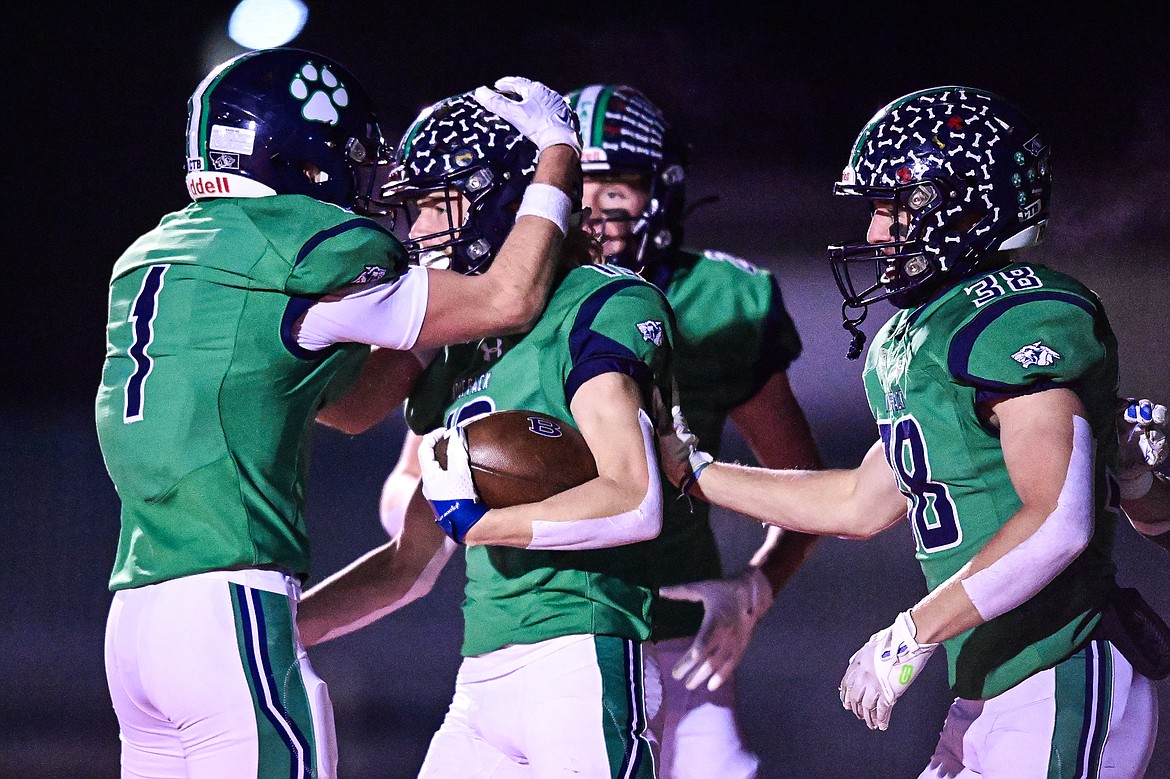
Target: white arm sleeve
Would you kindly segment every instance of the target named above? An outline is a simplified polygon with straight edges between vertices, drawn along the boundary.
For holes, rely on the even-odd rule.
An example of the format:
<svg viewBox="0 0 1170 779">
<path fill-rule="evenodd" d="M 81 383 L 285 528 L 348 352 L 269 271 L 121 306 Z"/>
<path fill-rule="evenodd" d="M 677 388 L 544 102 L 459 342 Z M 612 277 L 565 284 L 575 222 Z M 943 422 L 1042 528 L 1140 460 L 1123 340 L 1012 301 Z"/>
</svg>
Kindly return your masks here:
<svg viewBox="0 0 1170 779">
<path fill-rule="evenodd" d="M 986 568 L 960 582 L 983 620 L 990 620 L 1020 605 L 1034 596 L 1072 562 L 1087 546 L 1092 536 L 1094 524 L 1093 463 L 1093 436 L 1088 422 L 1080 417 L 1073 417 L 1073 450 L 1065 480 L 1055 509 L 1031 536 Z"/>
<path fill-rule="evenodd" d="M 395 349 L 410 349 L 417 339 L 426 312 L 429 286 L 427 270 L 420 267 L 412 267 L 396 281 L 364 287 L 337 300 L 315 302 L 304 314 L 296 339 L 298 346 L 316 352 L 337 343 L 362 343 Z"/>
<path fill-rule="evenodd" d="M 658 535 L 662 527 L 662 492 L 655 446 L 655 437 L 650 419 L 643 410 L 639 410 L 639 421 L 644 443 L 644 449 L 649 476 L 647 491 L 638 507 L 615 516 L 558 522 L 538 520 L 532 522 L 532 541 L 526 548 L 544 550 L 580 550 L 606 548 L 652 539 Z"/>
</svg>

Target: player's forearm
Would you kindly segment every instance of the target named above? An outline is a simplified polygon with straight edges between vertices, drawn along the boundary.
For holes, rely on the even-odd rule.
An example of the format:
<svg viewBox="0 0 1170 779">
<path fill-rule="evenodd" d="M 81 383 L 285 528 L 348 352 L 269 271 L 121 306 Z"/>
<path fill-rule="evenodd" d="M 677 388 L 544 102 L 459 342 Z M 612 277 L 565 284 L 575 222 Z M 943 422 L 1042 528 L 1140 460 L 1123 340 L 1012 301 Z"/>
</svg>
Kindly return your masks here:
<svg viewBox="0 0 1170 779">
<path fill-rule="evenodd" d="M 786 531 L 776 526 L 769 526 L 765 540 L 753 556 L 750 564 L 759 568 L 768 581 L 773 594 L 778 594 L 787 584 L 808 557 L 819 536 L 791 531 Z"/>
<path fill-rule="evenodd" d="M 867 537 L 881 528 L 870 529 L 863 512 L 849 510 L 847 497 L 856 489 L 852 471 L 838 470 L 805 471 L 801 470 L 777 471 L 714 461 L 703 470 L 698 484 L 699 496 L 711 503 L 785 529 L 804 533 L 850 537 Z"/>
<path fill-rule="evenodd" d="M 557 270 L 564 236 L 563 228 L 543 216 L 528 214 L 519 217 L 488 271 L 482 276 L 489 289 L 484 297 L 476 301 L 476 307 L 486 307 L 486 314 L 501 323 L 493 333 L 502 334 L 527 331 L 541 313 L 553 278 Z M 532 184 L 553 186 L 571 200 L 574 195 L 580 175 L 580 163 L 576 152 L 567 146 L 557 145 L 547 149 L 541 154 Z"/>
<path fill-rule="evenodd" d="M 316 416 L 318 422 L 351 434 L 358 434 L 381 422 L 403 403 L 424 366 L 409 352 L 386 349 L 375 349 L 371 353 L 353 386 L 340 398 L 322 409 Z"/>
<path fill-rule="evenodd" d="M 658 535 L 662 525 L 661 486 L 655 470 L 647 476 L 640 487 L 627 479 L 617 480 L 602 476 L 539 502 L 490 511 L 468 531 L 464 541 L 467 545 L 496 545 L 538 549 L 577 550 L 606 548 L 650 539 Z"/>
<path fill-rule="evenodd" d="M 390 542 L 369 552 L 306 592 L 298 607 L 297 623 L 304 644 L 310 646 L 336 638 L 364 627 L 423 596 L 431 589 L 439 571 L 450 555 L 450 550 L 440 546 L 428 559 L 417 558 L 411 562 L 398 543 Z"/>
<path fill-rule="evenodd" d="M 1089 545 L 1094 529 L 1093 461 L 1095 448 L 1090 425 L 1081 415 L 1080 401 L 1065 389 L 1001 401 L 996 408 L 1005 463 L 1022 505 L 963 567 L 913 611 L 923 641 L 942 641 L 1003 614 L 1031 599 L 1074 560 Z"/>
<path fill-rule="evenodd" d="M 1065 569 L 1087 545 L 1089 537 L 1086 532 L 1070 531 L 1056 507 L 1025 506 L 1018 510 L 967 564 L 913 608 L 914 620 L 919 629 L 918 640 L 930 643 L 947 640 L 1007 612 L 1031 598 Z"/>
<path fill-rule="evenodd" d="M 1170 532 L 1170 483 L 1154 478 L 1148 491 L 1139 498 L 1123 500 L 1122 506 L 1135 528 L 1146 536 L 1157 536 Z"/>
</svg>

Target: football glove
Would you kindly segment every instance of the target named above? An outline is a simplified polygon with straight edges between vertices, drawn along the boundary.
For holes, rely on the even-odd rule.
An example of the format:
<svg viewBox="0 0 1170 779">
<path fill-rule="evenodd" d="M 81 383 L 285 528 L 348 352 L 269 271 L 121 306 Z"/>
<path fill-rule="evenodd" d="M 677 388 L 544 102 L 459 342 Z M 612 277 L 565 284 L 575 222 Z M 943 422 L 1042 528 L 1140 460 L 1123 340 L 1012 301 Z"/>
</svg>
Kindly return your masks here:
<svg viewBox="0 0 1170 779">
<path fill-rule="evenodd" d="M 678 405 L 671 408 L 673 420 L 673 431 L 658 434 L 658 445 L 661 464 L 669 480 L 678 487 L 687 496 L 695 486 L 703 469 L 713 461 L 713 457 L 698 448 L 698 439 L 691 430 Z"/>
<path fill-rule="evenodd" d="M 422 438 L 418 451 L 423 494 L 429 500 L 436 517 L 436 522 L 443 531 L 457 543 L 462 544 L 466 533 L 490 510 L 479 498 L 475 489 L 470 469 L 466 435 L 464 429 L 456 427 L 453 431 L 441 428 L 429 433 Z M 447 468 L 442 468 L 435 459 L 434 448 L 442 438 L 447 438 Z"/>
<path fill-rule="evenodd" d="M 510 123 L 537 146 L 540 152 L 551 145 L 563 144 L 568 145 L 580 155 L 581 147 L 578 117 L 561 95 L 539 82 L 520 77 L 504 77 L 495 82 L 494 87 L 480 86 L 473 93 L 474 99 L 487 109 Z"/>
<path fill-rule="evenodd" d="M 919 674 L 919 670 L 936 650 L 939 644 L 920 644 L 915 640 L 916 630 L 910 611 L 899 613 L 893 625 L 873 635 L 867 643 L 850 658 L 849 665 L 838 690 L 843 707 L 851 711 L 871 729 L 887 730 L 893 705 Z"/>
<path fill-rule="evenodd" d="M 1118 478 L 1123 499 L 1136 499 L 1148 492 L 1153 476 L 1166 480 L 1170 466 L 1170 449 L 1167 445 L 1166 427 L 1167 409 L 1164 405 L 1156 404 L 1149 400 L 1128 398 L 1118 420 L 1119 436 L 1119 461 Z"/>
<path fill-rule="evenodd" d="M 728 679 L 738 664 L 750 640 L 754 627 L 771 605 L 773 598 L 771 585 L 758 567 L 750 567 L 746 572 L 736 577 L 661 587 L 660 596 L 671 599 L 701 602 L 705 608 L 700 628 L 691 647 L 671 671 L 674 678 L 683 681 L 688 690 L 695 690 L 706 681 L 708 690 L 714 691 Z"/>
</svg>

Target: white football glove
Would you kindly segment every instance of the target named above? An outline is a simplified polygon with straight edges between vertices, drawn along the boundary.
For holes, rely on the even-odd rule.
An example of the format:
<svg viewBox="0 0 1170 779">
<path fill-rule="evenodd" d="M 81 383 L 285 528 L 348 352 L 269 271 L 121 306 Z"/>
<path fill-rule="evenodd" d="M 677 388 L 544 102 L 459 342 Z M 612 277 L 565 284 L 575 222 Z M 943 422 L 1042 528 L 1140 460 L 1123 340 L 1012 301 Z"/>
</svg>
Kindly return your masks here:
<svg viewBox="0 0 1170 779">
<path fill-rule="evenodd" d="M 698 439 L 691 430 L 679 406 L 672 406 L 673 430 L 668 433 L 658 433 L 658 447 L 662 466 L 670 481 L 677 486 L 685 494 L 689 494 L 695 485 L 703 469 L 713 461 L 713 457 L 698 448 Z"/>
<path fill-rule="evenodd" d="M 474 99 L 483 106 L 507 121 L 536 145 L 540 152 L 550 146 L 560 144 L 568 145 L 580 155 L 581 147 L 578 117 L 561 95 L 539 82 L 520 77 L 505 77 L 496 81 L 494 87 L 480 86 L 473 93 Z"/>
<path fill-rule="evenodd" d="M 480 500 L 476 491 L 470 470 L 466 434 L 462 427 L 451 430 L 441 428 L 428 433 L 422 438 L 418 452 L 423 494 L 431 504 L 439 527 L 456 542 L 462 544 L 467 531 L 487 513 L 488 507 Z M 434 448 L 442 438 L 447 438 L 447 468 L 441 468 L 434 455 Z"/>
<path fill-rule="evenodd" d="M 705 608 L 702 622 L 693 644 L 672 670 L 673 678 L 683 681 L 688 690 L 695 690 L 706 680 L 708 690 L 714 691 L 728 679 L 738 664 L 750 640 L 754 627 L 774 601 L 771 585 L 758 567 L 752 567 L 737 577 L 661 587 L 660 594 L 664 598 L 701 602 Z"/>
<path fill-rule="evenodd" d="M 892 707 L 900 696 L 917 677 L 921 668 L 937 648 L 938 644 L 920 644 L 915 641 L 916 630 L 910 611 L 899 613 L 893 625 L 873 635 L 867 643 L 850 658 L 849 665 L 838 690 L 843 707 L 850 710 L 871 729 L 887 730 Z"/>
<path fill-rule="evenodd" d="M 1119 434 L 1119 461 L 1118 478 L 1123 499 L 1136 499 L 1148 492 L 1154 475 L 1162 479 L 1167 479 L 1167 467 L 1170 463 L 1170 449 L 1167 445 L 1166 423 L 1167 417 L 1167 407 L 1145 399 L 1129 399 L 1118 420 Z"/>
</svg>

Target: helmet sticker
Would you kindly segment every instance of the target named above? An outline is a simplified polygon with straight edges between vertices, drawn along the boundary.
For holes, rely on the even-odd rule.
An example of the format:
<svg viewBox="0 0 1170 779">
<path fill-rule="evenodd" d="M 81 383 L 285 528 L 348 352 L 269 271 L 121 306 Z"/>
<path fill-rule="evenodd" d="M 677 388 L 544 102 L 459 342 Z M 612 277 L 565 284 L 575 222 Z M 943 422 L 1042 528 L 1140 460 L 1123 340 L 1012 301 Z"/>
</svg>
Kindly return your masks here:
<svg viewBox="0 0 1170 779">
<path fill-rule="evenodd" d="M 223 151 L 246 155 L 252 155 L 254 147 L 256 134 L 254 130 L 245 128 L 230 127 L 216 124 L 211 127 L 208 143 L 208 147 L 212 150 Z"/>
<path fill-rule="evenodd" d="M 293 78 L 290 84 L 290 92 L 295 98 L 304 102 L 301 113 L 305 119 L 330 124 L 338 124 L 340 117 L 337 109 L 346 107 L 350 101 L 345 87 L 326 66 L 318 70 L 311 62 L 307 62 Z"/>
<path fill-rule="evenodd" d="M 239 155 L 235 154 L 219 152 L 214 152 L 209 155 L 212 166 L 215 170 L 239 170 Z"/>
</svg>

